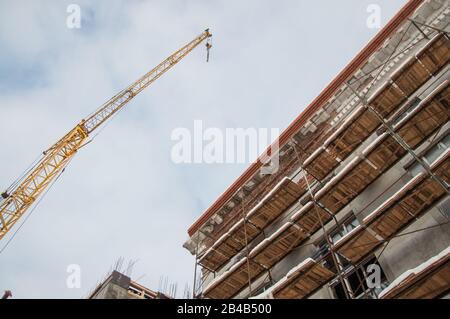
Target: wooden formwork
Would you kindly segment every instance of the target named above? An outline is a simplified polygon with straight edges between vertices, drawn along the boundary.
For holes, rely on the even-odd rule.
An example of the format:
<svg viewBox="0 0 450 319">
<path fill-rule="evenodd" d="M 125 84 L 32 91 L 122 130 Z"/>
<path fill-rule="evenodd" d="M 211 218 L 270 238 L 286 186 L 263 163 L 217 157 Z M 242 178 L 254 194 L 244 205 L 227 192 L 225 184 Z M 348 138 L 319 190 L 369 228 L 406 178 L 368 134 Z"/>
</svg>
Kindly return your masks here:
<svg viewBox="0 0 450 319">
<path fill-rule="evenodd" d="M 408 152 L 390 135 L 386 133 L 380 141 L 378 145 L 372 150 L 366 154 L 366 158 L 365 163 L 373 167 L 379 173 L 373 175 L 377 177 L 383 173 L 405 155 Z M 372 182 L 372 179 L 365 182 L 368 183 Z M 423 135 L 422 138 L 423 141 Z"/>
<path fill-rule="evenodd" d="M 266 268 L 270 268 L 295 248 L 300 243 L 308 237 L 297 225 L 288 222 L 280 228 L 280 230 L 273 235 L 262 242 L 250 252 L 249 257 Z"/>
<path fill-rule="evenodd" d="M 438 176 L 448 185 L 450 185 L 450 162 L 448 153 L 448 149 L 446 153 L 447 154 L 446 156 L 442 156 L 433 168 L 433 172 Z"/>
<path fill-rule="evenodd" d="M 360 225 L 338 241 L 336 242 L 334 246 L 337 252 L 353 263 L 356 263 L 361 260 L 382 243 L 382 239 L 376 237 L 376 236 L 373 232 L 362 225 Z"/>
<path fill-rule="evenodd" d="M 246 222 L 242 219 L 236 225 L 236 226 L 232 228 L 229 232 L 230 235 L 225 243 L 232 245 L 236 251 L 239 251 L 246 246 L 247 243 L 260 234 L 261 230 L 254 225 Z"/>
<path fill-rule="evenodd" d="M 450 61 L 450 42 L 448 36 L 442 33 L 434 37 L 431 41 L 429 45 L 423 50 L 416 55 L 418 59 L 427 69 L 431 74 L 436 74 L 444 66 Z"/>
<path fill-rule="evenodd" d="M 335 275 L 335 273 L 326 268 L 322 265 L 311 259 L 308 260 L 308 261 L 288 274 L 280 283 L 276 285 L 272 292 L 274 299 L 302 299 L 307 297 L 317 290 L 319 288 L 331 280 Z"/>
<path fill-rule="evenodd" d="M 249 280 L 253 280 L 261 275 L 264 270 L 264 268 L 251 260 L 249 260 L 245 257 L 234 266 L 219 277 L 207 287 L 205 288 L 203 293 L 205 297 L 213 299 L 229 299 L 238 293 L 249 284 Z"/>
<path fill-rule="evenodd" d="M 263 241 L 250 252 L 249 257 L 260 264 L 267 268 L 271 267 L 288 254 L 293 251 L 296 247 L 313 234 L 318 231 L 322 224 L 326 224 L 331 218 L 330 214 L 323 209 L 310 202 L 290 217 L 289 221 L 284 224 L 280 229 L 271 236 Z M 321 221 L 319 220 L 318 216 L 320 217 Z"/>
<path fill-rule="evenodd" d="M 214 271 L 220 269 L 223 265 L 240 251 L 252 240 L 261 233 L 263 229 L 271 223 L 278 217 L 304 193 L 304 188 L 299 185 L 288 178 L 284 178 L 266 197 L 247 214 L 245 223 L 243 218 L 241 219 L 209 249 L 205 253 L 199 260 L 200 264 Z"/>
<path fill-rule="evenodd" d="M 432 258 L 418 267 L 407 272 L 392 286 L 390 286 L 384 291 L 380 295 L 382 299 L 429 299 L 438 298 L 443 296 L 450 291 L 450 250 L 448 248 L 440 254 Z"/>
<path fill-rule="evenodd" d="M 435 181 L 429 178 L 427 178 L 415 184 L 411 194 L 405 195 L 402 199 L 395 203 L 388 209 L 384 210 L 380 215 L 374 216 L 364 221 L 374 232 L 384 238 L 389 238 L 397 233 L 401 229 L 419 215 L 430 207 L 434 203 L 441 198 L 445 193 L 441 186 Z"/>
<path fill-rule="evenodd" d="M 331 212 L 336 213 L 363 190 L 370 183 L 406 154 L 407 152 L 391 135 L 384 133 L 373 145 L 368 147 L 364 153 L 364 158 L 356 160 L 357 164 L 339 179 L 319 198 L 319 202 L 328 208 Z M 437 90 L 426 100 L 412 111 L 410 115 L 399 124 L 397 129 L 400 136 L 414 148 L 448 121 L 448 83 Z M 382 239 L 387 237 L 362 227 L 345 240 L 339 244 L 340 252 L 353 262 L 357 262 L 381 243 Z M 290 221 L 300 227 L 305 234 L 312 234 L 320 228 L 320 223 L 317 217 L 317 210 L 325 224 L 331 217 L 328 212 L 310 202 L 301 209 L 301 214 L 294 214 Z M 427 180 L 423 187 L 411 196 L 411 203 L 406 199 L 402 205 L 410 205 L 410 209 L 416 211 L 418 215 L 430 202 L 434 202 L 444 194 L 443 190 L 435 181 Z M 440 175 L 448 177 L 450 170 L 444 165 Z M 432 195 L 426 200 L 420 197 L 426 193 Z M 396 231 L 404 224 L 399 222 L 399 227 Z M 406 221 L 411 221 L 411 214 Z M 267 251 L 266 259 L 271 254 Z"/>
<path fill-rule="evenodd" d="M 325 186 L 326 192 L 323 191 L 318 193 L 318 201 L 334 213 L 336 213 L 359 194 L 363 190 L 378 177 L 405 155 L 407 152 L 390 134 L 384 133 L 371 145 L 363 152 L 363 157 L 355 160 L 347 165 L 340 174 L 339 178 L 335 178 Z M 412 148 L 416 147 L 437 130 L 449 121 L 450 108 L 449 93 L 450 84 L 446 82 L 421 103 L 412 110 L 395 128 L 400 137 Z"/>
<path fill-rule="evenodd" d="M 412 57 L 396 72 L 391 77 L 394 83 L 408 96 L 412 94 L 416 89 L 422 85 L 434 74 L 438 72 L 447 64 L 450 59 L 450 42 L 446 35 L 442 34 L 439 34 L 428 42 L 426 46 L 416 54 L 416 56 Z"/>
<path fill-rule="evenodd" d="M 304 164 L 304 167 L 306 171 L 317 179 L 321 180 L 327 176 L 331 171 L 339 165 L 339 162 L 336 157 L 331 155 L 323 149 L 320 154 L 308 163 Z"/>
<path fill-rule="evenodd" d="M 379 90 L 375 96 L 371 98 L 368 102 L 382 117 L 386 118 L 396 110 L 407 98 L 406 94 L 392 81 L 387 81 L 385 85 Z"/>
<path fill-rule="evenodd" d="M 431 77 L 430 73 L 419 60 L 414 57 L 411 58 L 401 70 L 392 76 L 392 80 L 401 91 L 407 96 L 411 95 L 417 88 L 421 86 Z"/>
<path fill-rule="evenodd" d="M 446 191 L 433 179 L 423 172 L 414 178 L 392 196 L 373 212 L 364 219 L 362 224 L 349 233 L 335 244 L 336 250 L 343 256 L 354 263 L 359 261 L 364 258 L 382 243 L 386 240 L 391 238 L 407 226 L 446 195 Z M 449 175 L 450 161 L 450 151 L 448 151 L 433 164 L 432 169 L 435 174 L 445 179 L 445 174 Z"/>
<path fill-rule="evenodd" d="M 422 142 L 424 138 L 429 136 L 450 120 L 450 81 L 446 81 L 429 97 L 416 107 L 418 110 L 412 118 L 406 118 L 396 131 L 402 139 L 412 148 L 414 148 Z"/>
<path fill-rule="evenodd" d="M 387 117 L 391 114 L 411 95 L 421 86 L 430 79 L 432 75 L 438 72 L 447 64 L 450 59 L 450 42 L 447 36 L 440 34 L 434 38 L 414 57 L 409 60 L 392 75 L 392 81 L 388 82 L 373 95 L 369 100 L 369 104 L 375 108 L 382 116 Z M 326 141 L 323 146 L 323 150 L 305 162 L 304 167 L 311 175 L 321 180 L 339 165 L 339 160 L 343 160 L 357 148 L 364 140 L 370 136 L 381 123 L 373 113 L 366 109 L 361 109 L 351 120 L 343 123 L 339 134 L 334 134 L 331 139 Z"/>
<path fill-rule="evenodd" d="M 246 242 L 252 240 L 260 233 L 260 229 L 251 224 L 247 223 L 244 228 L 244 220 L 240 219 L 228 232 L 218 239 L 216 243 L 199 258 L 199 264 L 204 266 L 208 269 L 214 271 L 218 270 L 240 251 L 246 246 Z"/>
<path fill-rule="evenodd" d="M 359 158 L 358 157 L 345 168 L 343 173 L 337 176 L 336 180 L 330 182 L 326 187 L 325 191 L 320 192 L 317 199 L 321 204 L 335 214 L 339 211 L 358 195 L 370 184 L 393 164 L 407 153 L 392 137 L 386 134 L 380 140 L 378 144 L 363 157 Z"/>
<path fill-rule="evenodd" d="M 235 206 L 231 208 L 224 206 L 218 211 L 222 219 L 221 225 L 216 225 L 211 233 L 202 240 L 202 243 L 205 247 L 205 251 L 212 247 L 218 240 L 220 238 L 229 231 L 242 216 L 242 211 L 245 207 L 246 211 L 250 210 L 253 206 L 262 200 L 266 195 L 268 189 L 273 189 L 278 185 L 280 181 L 289 176 L 296 170 L 299 164 L 299 159 L 297 156 L 293 156 L 294 150 L 289 148 L 284 155 L 280 157 L 279 168 L 277 172 L 263 177 L 251 191 L 251 193 L 246 195 L 242 202 L 234 202 Z"/>
<path fill-rule="evenodd" d="M 332 218 L 330 214 L 316 204 L 311 202 L 306 205 L 297 213 L 293 215 L 289 220 L 296 225 L 306 234 L 310 236 L 320 229 L 322 224 L 326 224 Z"/>
<path fill-rule="evenodd" d="M 210 270 L 213 271 L 217 270 L 219 267 L 229 261 L 231 256 L 232 256 L 239 252 L 234 246 L 230 245 L 224 241 L 224 243 L 214 248 L 210 251 L 208 251 L 204 259 L 202 255 L 199 259 L 199 264 L 200 264 Z M 234 245 L 234 240 L 231 240 L 233 243 Z M 229 240 L 229 235 L 228 238 Z"/>
<path fill-rule="evenodd" d="M 247 216 L 248 221 L 261 229 L 263 229 L 278 217 L 304 193 L 304 188 L 298 184 L 286 178 L 282 183 L 276 192 L 275 192 L 260 205 L 257 205 L 257 208 L 252 210 Z"/>
<path fill-rule="evenodd" d="M 427 43 L 425 47 L 396 71 L 391 78 L 392 81 L 386 83 L 374 96 L 370 98 L 368 102 L 381 115 L 386 118 L 414 92 L 427 81 L 431 78 L 432 75 L 438 72 L 447 64 L 450 59 L 450 42 L 447 36 L 443 34 L 439 34 Z"/>
<path fill-rule="evenodd" d="M 355 120 L 350 126 L 339 135 L 339 137 L 330 142 L 327 147 L 329 156 L 333 158 L 342 160 L 352 153 L 354 149 L 370 135 L 381 123 L 376 117 L 373 113 L 366 109 L 355 119 Z"/>
<path fill-rule="evenodd" d="M 316 156 L 304 165 L 305 170 L 316 178 L 321 180 L 325 177 L 335 168 L 339 165 L 339 161 L 344 159 L 350 154 L 369 136 L 370 136 L 381 123 L 376 117 L 375 115 L 365 108 L 361 106 L 361 110 L 356 112 L 352 118 L 341 127 L 339 134 L 335 134 L 330 139 L 326 141 L 325 150 L 322 151 Z"/>
</svg>

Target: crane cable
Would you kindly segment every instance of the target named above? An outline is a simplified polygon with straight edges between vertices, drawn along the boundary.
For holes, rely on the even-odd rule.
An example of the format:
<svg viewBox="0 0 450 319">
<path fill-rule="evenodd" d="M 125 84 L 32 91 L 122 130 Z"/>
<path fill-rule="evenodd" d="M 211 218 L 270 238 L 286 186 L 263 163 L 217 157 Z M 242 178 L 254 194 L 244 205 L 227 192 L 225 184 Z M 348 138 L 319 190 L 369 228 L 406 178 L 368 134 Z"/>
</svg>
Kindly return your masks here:
<svg viewBox="0 0 450 319">
<path fill-rule="evenodd" d="M 36 209 L 47 194 L 65 171 L 65 170 L 67 166 L 62 169 L 62 170 L 40 197 L 29 213 L 24 219 L 21 224 L 17 227 L 12 235 L 5 244 L 0 250 L 1 255 L 4 251 L 9 245 L 15 237 L 19 231 L 24 225 L 29 218 L 33 213 L 35 209 Z M 68 165 L 73 158 L 73 157 L 69 160 Z"/>
<path fill-rule="evenodd" d="M 36 158 L 22 174 L 15 180 L 12 183 L 2 194 L 3 197 L 5 198 L 9 197 L 9 195 L 18 185 L 24 178 L 27 175 L 33 170 L 42 158 L 43 156 L 43 152 L 36 157 Z"/>
</svg>

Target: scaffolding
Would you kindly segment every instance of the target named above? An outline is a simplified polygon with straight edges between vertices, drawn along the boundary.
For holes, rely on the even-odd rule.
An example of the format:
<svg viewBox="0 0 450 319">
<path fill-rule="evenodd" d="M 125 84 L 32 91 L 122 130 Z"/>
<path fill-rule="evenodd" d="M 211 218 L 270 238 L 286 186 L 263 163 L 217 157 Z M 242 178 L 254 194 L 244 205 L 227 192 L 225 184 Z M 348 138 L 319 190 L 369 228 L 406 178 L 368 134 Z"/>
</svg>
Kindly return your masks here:
<svg viewBox="0 0 450 319">
<path fill-rule="evenodd" d="M 413 234 L 401 232 L 449 196 L 450 179 L 450 153 L 448 149 L 430 164 L 423 159 L 428 148 L 423 149 L 423 144 L 434 145 L 449 131 L 450 103 L 450 42 L 448 33 L 442 28 L 410 18 L 396 35 L 390 54 L 377 67 L 346 82 L 336 98 L 344 95 L 348 105 L 339 111 L 345 113 L 341 118 L 335 109 L 329 112 L 336 117 L 330 125 L 330 119 L 317 125 L 315 130 L 304 138 L 293 136 L 290 142 L 283 146 L 279 173 L 264 179 L 250 192 L 245 185 L 237 192 L 239 202 L 227 211 L 227 218 L 214 234 L 198 231 L 195 253 L 195 277 L 199 265 L 202 269 L 201 280 L 194 285 L 194 298 L 236 298 L 246 289 L 246 297 L 307 298 L 328 284 L 340 283 L 346 298 L 356 298 L 365 297 L 396 298 L 412 296 L 437 297 L 450 290 L 449 252 L 433 260 L 380 295 L 364 287 L 368 274 L 355 271 L 371 260 L 378 261 L 392 239 Z M 410 165 L 419 165 L 418 173 L 410 179 L 406 173 L 391 180 L 381 193 L 354 214 L 362 219 L 358 225 L 335 241 L 330 238 L 332 232 L 345 226 L 345 219 L 338 216 L 350 203 L 397 164 L 410 157 Z M 308 257 L 275 283 L 272 272 L 288 254 L 318 243 L 310 241 L 320 230 L 328 248 L 317 256 Z M 356 290 L 350 287 L 349 276 L 356 273 L 359 284 Z M 406 44 L 404 38 L 415 33 L 414 40 Z M 443 8 L 444 18 L 448 20 L 449 8 Z M 435 286 L 435 293 L 423 294 Z M 435 229 L 434 225 L 420 230 L 425 231 Z M 405 184 L 391 194 L 401 182 Z M 269 228 L 276 229 L 267 237 Z M 440 24 L 439 18 L 435 18 L 434 24 Z M 394 61 L 400 65 L 393 70 Z"/>
</svg>

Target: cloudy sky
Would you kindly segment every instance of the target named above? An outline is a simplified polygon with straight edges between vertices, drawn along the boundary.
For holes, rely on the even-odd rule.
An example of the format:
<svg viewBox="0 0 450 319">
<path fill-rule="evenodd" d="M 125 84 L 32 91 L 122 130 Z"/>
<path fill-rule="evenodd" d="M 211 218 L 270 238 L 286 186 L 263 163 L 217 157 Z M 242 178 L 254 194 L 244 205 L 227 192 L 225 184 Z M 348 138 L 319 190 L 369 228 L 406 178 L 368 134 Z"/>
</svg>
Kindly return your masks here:
<svg viewBox="0 0 450 319">
<path fill-rule="evenodd" d="M 0 152 L 0 187 L 5 188 L 22 173 L 36 157 L 84 117 L 178 48 L 209 27 L 214 35 L 210 63 L 205 63 L 206 53 L 202 44 L 172 70 L 133 100 L 98 136 L 95 141 L 82 150 L 0 256 L 0 290 L 11 289 L 15 298 L 80 298 L 88 293 L 119 257 L 136 261 L 132 277 L 150 288 L 157 289 L 162 275 L 177 284 L 181 293 L 186 283 L 192 284 L 194 259 L 182 246 L 187 237 L 187 228 L 226 188 L 247 166 L 236 164 L 175 164 L 171 159 L 171 132 L 178 127 L 193 129 L 193 120 L 202 120 L 206 127 L 229 128 L 285 128 L 379 30 L 366 27 L 367 7 L 371 4 L 380 5 L 382 26 L 405 4 L 406 0 L 236 1 L 161 1 L 26 1 L 0 0 L 0 125 L 2 138 Z M 82 21 L 80 30 L 66 28 L 67 6 L 72 3 L 80 5 Z M 81 289 L 66 287 L 67 268 L 71 263 L 81 266 Z"/>
</svg>

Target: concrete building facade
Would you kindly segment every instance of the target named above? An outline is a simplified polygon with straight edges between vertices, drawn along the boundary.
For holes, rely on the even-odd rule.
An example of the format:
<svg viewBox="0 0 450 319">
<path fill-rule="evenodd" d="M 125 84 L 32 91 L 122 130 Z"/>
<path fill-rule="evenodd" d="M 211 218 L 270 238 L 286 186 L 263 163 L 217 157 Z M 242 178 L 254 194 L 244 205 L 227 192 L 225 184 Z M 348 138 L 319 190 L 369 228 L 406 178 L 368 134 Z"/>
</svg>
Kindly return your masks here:
<svg viewBox="0 0 450 319">
<path fill-rule="evenodd" d="M 288 128 L 279 138 L 278 169 L 271 174 L 262 174 L 260 169 L 270 164 L 258 162 L 251 166 L 189 229 L 189 239 L 184 245 L 196 258 L 196 298 L 445 298 L 450 293 L 450 126 L 449 122 L 450 110 L 450 3 L 444 0 L 408 1 L 400 11 Z"/>
</svg>

